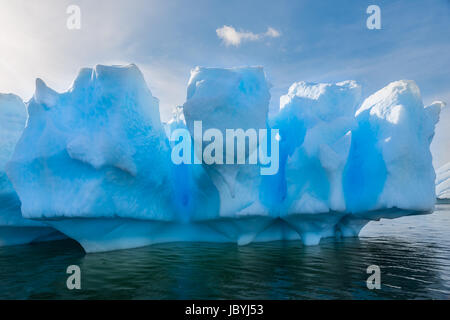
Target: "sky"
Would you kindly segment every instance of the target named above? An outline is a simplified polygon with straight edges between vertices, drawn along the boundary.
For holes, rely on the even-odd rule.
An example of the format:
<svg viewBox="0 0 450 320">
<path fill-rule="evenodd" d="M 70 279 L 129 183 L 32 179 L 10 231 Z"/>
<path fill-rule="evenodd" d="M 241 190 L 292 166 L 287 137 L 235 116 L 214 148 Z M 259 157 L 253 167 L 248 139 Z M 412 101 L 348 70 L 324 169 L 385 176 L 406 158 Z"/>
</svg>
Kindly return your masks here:
<svg viewBox="0 0 450 320">
<path fill-rule="evenodd" d="M 279 99 L 294 81 L 335 82 L 351 79 L 362 83 L 364 96 L 368 96 L 392 81 L 402 79 L 413 79 L 419 84 L 425 105 L 437 100 L 450 101 L 450 0 L 345 0 L 272 0 L 189 0 L 38 0 L 0 0 L 0 93 L 18 93 L 25 101 L 32 97 L 37 76 L 41 78 L 51 87 L 60 92 L 67 90 L 81 67 L 91 67 L 97 64 L 137 64 L 144 74 L 152 94 L 160 99 L 161 119 L 168 120 L 171 116 L 173 108 L 184 103 L 191 69 L 198 65 L 212 67 L 263 66 L 272 85 L 271 111 L 275 112 L 279 107 Z M 381 30 L 370 30 L 366 27 L 367 7 L 374 4 L 381 8 Z M 67 7 L 77 5 L 81 10 L 81 30 L 67 29 Z M 449 126 L 442 123 L 450 121 L 450 105 L 443 114 L 438 132 L 438 140 L 445 144 L 450 140 Z M 438 166 L 450 160 L 450 147 L 432 146 Z"/>
</svg>

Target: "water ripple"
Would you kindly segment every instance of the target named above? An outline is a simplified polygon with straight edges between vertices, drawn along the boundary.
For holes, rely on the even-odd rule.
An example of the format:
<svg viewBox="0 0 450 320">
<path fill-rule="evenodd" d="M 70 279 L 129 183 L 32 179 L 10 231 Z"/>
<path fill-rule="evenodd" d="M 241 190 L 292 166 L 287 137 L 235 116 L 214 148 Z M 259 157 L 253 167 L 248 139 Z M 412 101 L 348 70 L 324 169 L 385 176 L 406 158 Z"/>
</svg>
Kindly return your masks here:
<svg viewBox="0 0 450 320">
<path fill-rule="evenodd" d="M 324 240 L 319 246 L 305 247 L 299 242 L 282 242 L 260 243 L 239 247 L 233 244 L 182 243 L 164 244 L 137 249 L 86 255 L 78 244 L 70 240 L 9 248 L 0 248 L 0 298 L 5 299 L 431 299 L 450 299 L 450 250 L 447 246 L 450 239 L 450 205 L 438 205 L 436 213 L 430 215 L 408 217 L 371 223 L 362 231 L 360 239 L 345 239 L 340 241 Z M 75 292 L 66 289 L 66 267 L 74 264 L 80 266 L 82 271 L 82 290 Z M 368 290 L 366 286 L 367 267 L 374 264 L 381 267 L 382 290 Z"/>
</svg>

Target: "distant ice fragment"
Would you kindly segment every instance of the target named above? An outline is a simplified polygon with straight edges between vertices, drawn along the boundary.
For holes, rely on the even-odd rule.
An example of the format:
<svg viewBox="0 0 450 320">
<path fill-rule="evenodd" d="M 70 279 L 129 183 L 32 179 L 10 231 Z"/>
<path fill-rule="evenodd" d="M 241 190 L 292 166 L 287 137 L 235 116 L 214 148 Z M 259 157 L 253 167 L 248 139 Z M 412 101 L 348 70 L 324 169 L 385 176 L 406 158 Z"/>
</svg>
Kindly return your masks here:
<svg viewBox="0 0 450 320">
<path fill-rule="evenodd" d="M 440 168 L 436 171 L 437 176 L 436 181 L 436 190 L 437 198 L 440 199 L 450 199 L 450 162 Z"/>
</svg>

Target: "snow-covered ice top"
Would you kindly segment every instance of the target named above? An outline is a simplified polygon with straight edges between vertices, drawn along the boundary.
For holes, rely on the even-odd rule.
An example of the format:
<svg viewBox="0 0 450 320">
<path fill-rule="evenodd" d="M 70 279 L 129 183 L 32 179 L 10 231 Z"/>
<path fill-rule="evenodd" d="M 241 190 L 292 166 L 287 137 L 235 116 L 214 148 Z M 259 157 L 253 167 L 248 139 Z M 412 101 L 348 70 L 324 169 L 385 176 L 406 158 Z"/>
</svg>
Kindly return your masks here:
<svg viewBox="0 0 450 320">
<path fill-rule="evenodd" d="M 197 120 L 201 120 L 205 131 L 210 128 L 218 129 L 224 133 L 226 129 L 240 128 L 245 130 L 250 129 L 266 128 L 266 124 L 270 98 L 269 86 L 262 67 L 239 68 L 223 69 L 198 67 L 192 70 L 187 90 L 187 99 L 183 107 L 184 114 L 188 128 L 193 132 L 193 122 Z"/>
<path fill-rule="evenodd" d="M 291 108 L 295 109 L 297 117 L 301 117 L 306 120 L 313 123 L 319 121 L 328 121 L 339 117 L 346 116 L 353 117 L 361 97 L 361 86 L 354 81 L 345 81 L 334 84 L 324 83 L 311 83 L 302 81 L 294 83 L 289 89 L 288 93 L 280 98 L 280 109 Z"/>
</svg>

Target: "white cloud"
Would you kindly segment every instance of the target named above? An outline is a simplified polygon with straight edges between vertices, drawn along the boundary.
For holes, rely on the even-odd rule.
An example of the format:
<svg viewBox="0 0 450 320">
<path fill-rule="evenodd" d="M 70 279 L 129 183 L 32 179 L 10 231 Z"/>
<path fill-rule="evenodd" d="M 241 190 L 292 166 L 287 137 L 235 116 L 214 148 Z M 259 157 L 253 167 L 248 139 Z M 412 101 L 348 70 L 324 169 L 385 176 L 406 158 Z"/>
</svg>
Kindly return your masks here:
<svg viewBox="0 0 450 320">
<path fill-rule="evenodd" d="M 270 26 L 265 34 L 265 36 L 275 38 L 279 37 L 281 35 L 280 32 L 275 29 L 271 27 Z"/>
<path fill-rule="evenodd" d="M 216 30 L 217 36 L 222 40 L 225 45 L 230 46 L 239 46 L 242 42 L 249 41 L 256 41 L 265 38 L 276 38 L 280 36 L 280 32 L 270 26 L 265 33 L 256 34 L 252 32 L 248 31 L 238 31 L 233 27 L 224 25 L 224 26 Z"/>
</svg>

